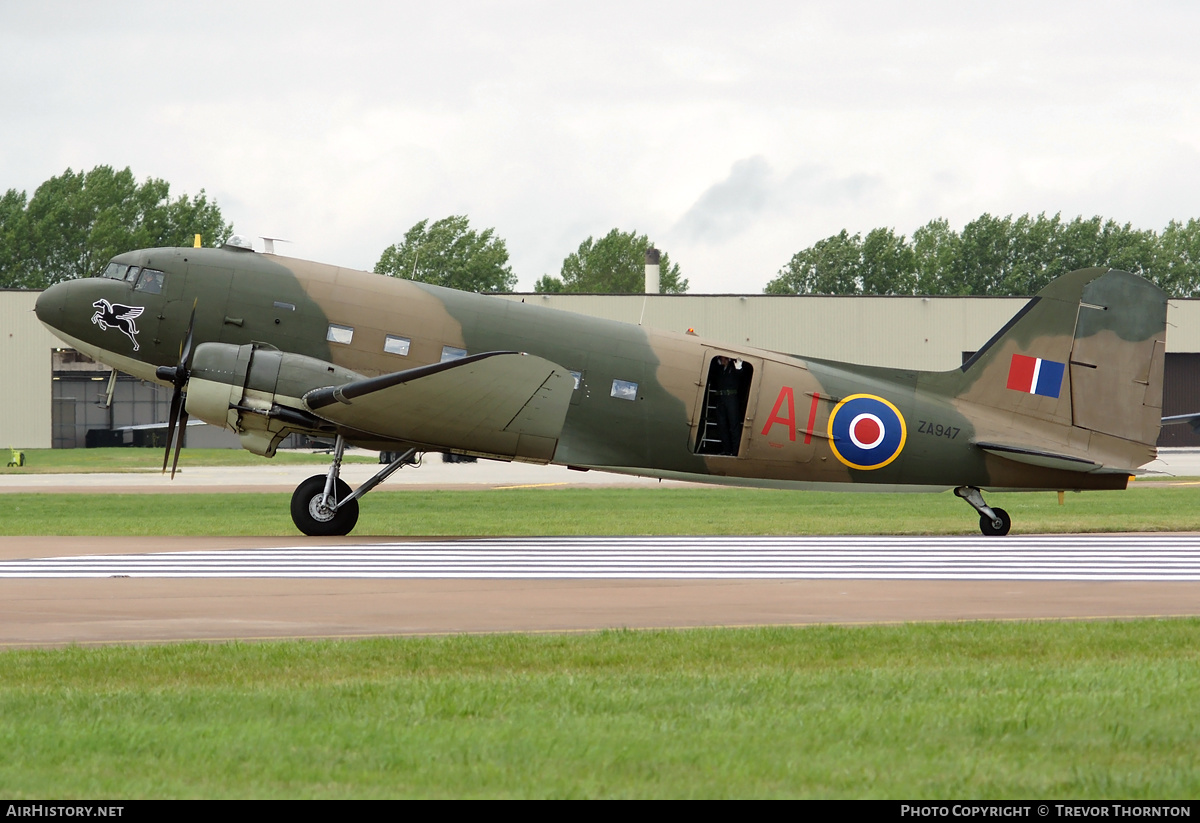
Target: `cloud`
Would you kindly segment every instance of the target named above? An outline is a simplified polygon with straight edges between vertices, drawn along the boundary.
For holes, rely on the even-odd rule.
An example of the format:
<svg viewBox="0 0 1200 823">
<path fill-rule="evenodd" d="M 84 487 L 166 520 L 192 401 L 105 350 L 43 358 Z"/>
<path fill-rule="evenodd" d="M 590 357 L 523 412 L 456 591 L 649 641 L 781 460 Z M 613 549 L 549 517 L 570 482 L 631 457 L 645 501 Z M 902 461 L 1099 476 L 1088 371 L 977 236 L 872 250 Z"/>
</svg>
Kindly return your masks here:
<svg viewBox="0 0 1200 823">
<path fill-rule="evenodd" d="M 815 166 L 800 167 L 785 175 L 776 174 L 766 159 L 759 154 L 735 162 L 727 177 L 706 189 L 670 231 L 671 235 L 681 240 L 715 244 L 730 241 L 768 217 L 774 220 L 813 209 L 842 207 L 871 197 L 883 184 L 878 176 L 862 173 L 838 175 L 826 168 Z"/>
<path fill-rule="evenodd" d="M 764 158 L 757 155 L 734 163 L 727 178 L 709 187 L 687 211 L 672 230 L 692 240 L 704 239 L 710 242 L 719 242 L 740 233 L 767 207 L 772 197 L 772 174 L 770 166 Z"/>
<path fill-rule="evenodd" d="M 115 0 L 109 3 L 10 3 L 0 31 L 0 189 L 32 190 L 53 175 L 102 163 L 170 181 L 173 194 L 206 190 L 242 234 L 289 237 L 295 255 L 366 269 L 417 220 L 461 213 L 504 237 L 523 286 L 558 268 L 580 241 L 616 227 L 648 234 L 679 262 L 694 291 L 757 290 L 797 251 L 830 234 L 889 226 L 904 234 L 940 215 L 959 225 L 986 211 L 1102 214 L 1148 227 L 1194 216 L 1193 193 L 1200 178 L 1200 65 L 1191 42 L 1200 7 L 1174 2 L 1131 16 L 1113 0 L 1051 4 L 1022 1 L 985 8 L 934 0 L 892 7 L 860 0 L 837 4 L 754 0 L 742 5 L 696 0 L 682 16 L 674 4 L 556 4 L 543 0 L 455 0 L 441 5 L 352 0 L 341 3 L 212 0 L 198 16 L 190 6 Z"/>
</svg>

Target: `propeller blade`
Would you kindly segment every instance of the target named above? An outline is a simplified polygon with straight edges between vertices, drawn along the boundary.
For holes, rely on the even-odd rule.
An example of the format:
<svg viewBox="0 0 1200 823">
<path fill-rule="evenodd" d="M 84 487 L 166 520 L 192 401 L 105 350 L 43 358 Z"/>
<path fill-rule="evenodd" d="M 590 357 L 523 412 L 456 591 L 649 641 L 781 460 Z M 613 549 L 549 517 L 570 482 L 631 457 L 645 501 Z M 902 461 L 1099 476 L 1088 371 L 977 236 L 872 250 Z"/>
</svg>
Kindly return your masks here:
<svg viewBox="0 0 1200 823">
<path fill-rule="evenodd" d="M 155 372 L 160 379 L 171 379 L 174 387 L 169 413 L 168 430 L 162 472 L 166 472 L 167 463 L 171 455 L 173 441 L 175 446 L 171 474 L 174 479 L 184 436 L 184 429 L 188 420 L 183 389 L 189 378 L 193 351 L 194 325 L 196 310 L 196 300 L 194 302 L 185 337 L 181 344 L 179 362 L 175 368 L 161 367 Z"/>
<path fill-rule="evenodd" d="M 185 407 L 180 414 L 179 429 L 175 444 L 174 457 L 172 464 L 171 479 L 173 479 L 175 475 L 184 438 L 188 419 L 188 414 Z"/>
<path fill-rule="evenodd" d="M 194 330 L 194 325 L 196 309 L 196 303 L 194 302 L 185 338 L 181 347 L 180 359 L 179 363 L 185 373 L 190 370 L 193 350 Z"/>
<path fill-rule="evenodd" d="M 177 419 L 179 418 L 183 399 L 181 392 L 177 386 L 172 395 L 171 405 L 169 413 L 168 428 L 162 471 L 164 474 L 166 471 L 167 463 L 170 457 L 171 451 L 171 447 L 175 432 Z M 186 414 L 185 409 L 182 413 Z"/>
</svg>

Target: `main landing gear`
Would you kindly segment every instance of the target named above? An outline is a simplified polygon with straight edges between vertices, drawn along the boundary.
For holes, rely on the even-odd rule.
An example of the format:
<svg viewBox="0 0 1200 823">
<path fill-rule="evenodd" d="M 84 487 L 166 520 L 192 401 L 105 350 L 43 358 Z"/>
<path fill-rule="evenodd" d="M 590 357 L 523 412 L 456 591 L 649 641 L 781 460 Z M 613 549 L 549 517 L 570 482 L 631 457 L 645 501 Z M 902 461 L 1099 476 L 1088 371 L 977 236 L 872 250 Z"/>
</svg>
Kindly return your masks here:
<svg viewBox="0 0 1200 823">
<path fill-rule="evenodd" d="M 357 522 L 359 511 L 358 500 L 402 466 L 409 462 L 416 449 L 410 449 L 402 453 L 354 491 L 338 477 L 345 447 L 344 439 L 340 434 L 336 441 L 333 460 L 327 474 L 312 476 L 301 483 L 292 496 L 291 513 L 294 523 L 301 532 L 309 536 L 339 536 L 349 534 Z"/>
<path fill-rule="evenodd" d="M 979 489 L 975 487 L 962 486 L 954 489 L 955 495 L 965 500 L 980 514 L 980 529 L 983 534 L 989 536 L 1003 536 L 1009 533 L 1011 525 L 1011 520 L 1007 512 L 1000 508 L 989 507 L 985 502 Z"/>
</svg>

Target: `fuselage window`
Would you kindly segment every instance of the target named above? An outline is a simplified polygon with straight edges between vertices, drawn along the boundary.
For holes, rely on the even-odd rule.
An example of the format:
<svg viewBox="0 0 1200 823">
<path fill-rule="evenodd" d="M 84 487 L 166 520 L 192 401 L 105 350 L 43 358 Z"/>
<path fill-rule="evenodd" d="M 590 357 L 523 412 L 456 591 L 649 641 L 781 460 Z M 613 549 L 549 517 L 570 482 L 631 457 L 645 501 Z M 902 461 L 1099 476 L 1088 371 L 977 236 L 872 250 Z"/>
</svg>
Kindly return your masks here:
<svg viewBox="0 0 1200 823">
<path fill-rule="evenodd" d="M 409 354 L 411 342 L 410 339 L 389 334 L 385 336 L 384 352 L 404 356 Z"/>
<path fill-rule="evenodd" d="M 165 278 L 165 274 L 161 271 L 149 269 L 143 269 L 134 290 L 152 294 L 161 294 Z"/>
<path fill-rule="evenodd" d="M 610 396 L 620 399 L 632 401 L 637 399 L 638 383 L 618 379 L 614 379 L 612 385 Z"/>
<path fill-rule="evenodd" d="M 105 270 L 101 275 L 105 278 L 119 280 L 124 280 L 128 265 L 110 262 Z"/>
<path fill-rule="evenodd" d="M 467 356 L 467 350 L 462 348 L 447 346 L 443 346 L 441 358 L 441 362 L 446 362 L 464 358 Z"/>
<path fill-rule="evenodd" d="M 580 387 L 582 379 L 582 372 L 578 371 L 571 371 L 570 374 L 572 375 L 574 382 L 574 390 L 578 390 Z"/>
<path fill-rule="evenodd" d="M 326 341 L 343 344 L 351 344 L 354 332 L 353 327 L 345 326 L 331 323 L 328 327 Z"/>
</svg>

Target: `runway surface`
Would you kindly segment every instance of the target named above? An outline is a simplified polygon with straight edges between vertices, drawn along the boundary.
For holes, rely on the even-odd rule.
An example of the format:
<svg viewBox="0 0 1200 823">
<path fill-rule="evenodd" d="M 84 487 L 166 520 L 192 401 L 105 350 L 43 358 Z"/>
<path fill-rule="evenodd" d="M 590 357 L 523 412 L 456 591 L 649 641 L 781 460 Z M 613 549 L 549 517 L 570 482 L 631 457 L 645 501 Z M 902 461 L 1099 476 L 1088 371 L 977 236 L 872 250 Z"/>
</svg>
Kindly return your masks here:
<svg viewBox="0 0 1200 823">
<path fill-rule="evenodd" d="M 0 538 L 0 645 L 13 646 L 513 631 L 582 631 L 603 629 L 989 619 L 1073 619 L 1200 615 L 1200 534 L 981 538 L 668 538 L 370 541 L 350 538 L 297 545 L 300 540 L 239 538 Z"/>
<path fill-rule="evenodd" d="M 0 646 L 21 646 L 510 631 L 588 631 L 602 629 L 999 619 L 1073 619 L 1200 615 L 1200 535 L 981 538 L 693 538 L 466 541 L 351 537 L 317 541 L 295 538 L 0 537 Z M 155 473 L 0 476 L 0 492 L 115 492 L 289 491 L 320 467 L 265 463 L 254 467 L 190 467 L 170 484 Z M 648 479 L 509 463 L 446 464 L 430 459 L 421 469 L 403 469 L 386 482 L 408 488 L 500 488 L 518 486 L 659 485 Z M 1200 450 L 1161 450 L 1160 459 L 1146 468 L 1179 476 L 1200 477 Z M 352 486 L 369 477 L 379 465 L 357 464 L 343 467 Z"/>
<path fill-rule="evenodd" d="M 734 579 L 1041 580 L 1104 581 L 1200 581 L 1200 542 L 1194 536 L 1154 535 L 1037 536 L 1002 539 L 979 537 L 710 537 L 522 538 L 323 545 L 69 557 L 0 561 L 0 578 L 100 578 L 105 577 L 339 579 Z"/>
</svg>

